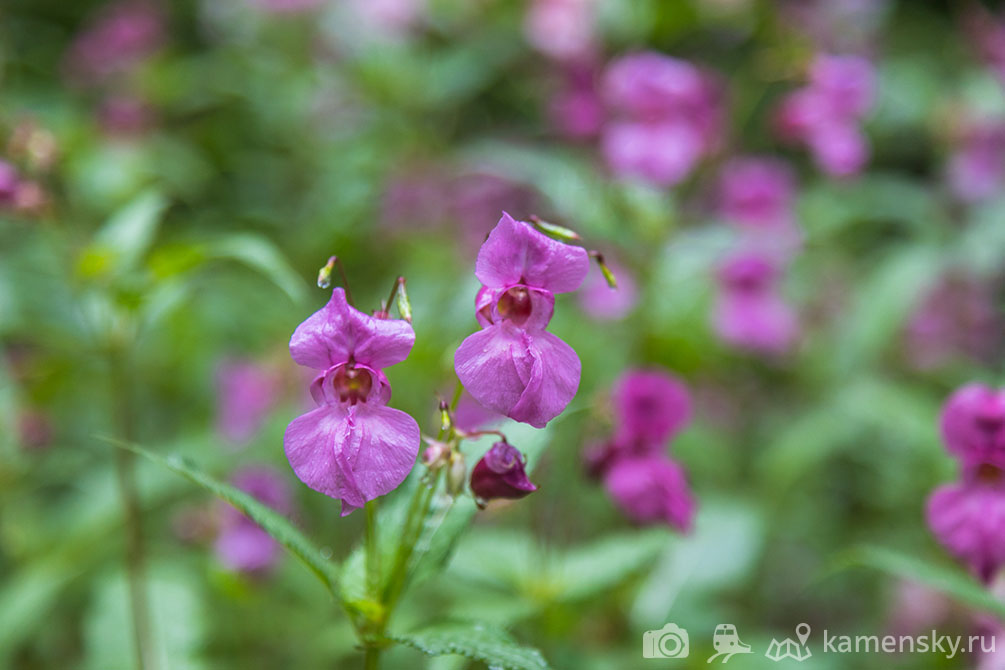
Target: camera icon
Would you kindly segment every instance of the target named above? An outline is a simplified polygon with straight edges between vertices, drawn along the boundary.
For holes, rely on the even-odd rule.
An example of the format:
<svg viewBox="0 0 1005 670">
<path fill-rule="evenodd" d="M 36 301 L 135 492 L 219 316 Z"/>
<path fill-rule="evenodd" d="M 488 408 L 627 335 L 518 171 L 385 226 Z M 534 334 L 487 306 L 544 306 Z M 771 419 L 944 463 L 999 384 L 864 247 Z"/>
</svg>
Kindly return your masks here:
<svg viewBox="0 0 1005 670">
<path fill-rule="evenodd" d="M 689 639 L 687 631 L 672 623 L 667 623 L 662 629 L 647 631 L 643 633 L 643 658 L 686 658 L 689 654 Z"/>
</svg>

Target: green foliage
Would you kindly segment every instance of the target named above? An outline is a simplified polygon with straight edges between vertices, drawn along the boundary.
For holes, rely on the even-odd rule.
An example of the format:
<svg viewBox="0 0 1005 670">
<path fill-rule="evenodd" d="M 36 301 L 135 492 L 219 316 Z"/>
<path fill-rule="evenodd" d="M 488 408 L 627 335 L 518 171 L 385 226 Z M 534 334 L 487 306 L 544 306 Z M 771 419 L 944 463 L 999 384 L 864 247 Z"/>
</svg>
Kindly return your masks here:
<svg viewBox="0 0 1005 670">
<path fill-rule="evenodd" d="M 481 661 L 490 667 L 506 670 L 546 670 L 550 667 L 537 650 L 519 645 L 505 632 L 480 623 L 442 623 L 429 626 L 413 632 L 393 635 L 394 640 L 413 647 L 428 655 L 434 656 L 458 654 L 473 660 Z"/>
</svg>

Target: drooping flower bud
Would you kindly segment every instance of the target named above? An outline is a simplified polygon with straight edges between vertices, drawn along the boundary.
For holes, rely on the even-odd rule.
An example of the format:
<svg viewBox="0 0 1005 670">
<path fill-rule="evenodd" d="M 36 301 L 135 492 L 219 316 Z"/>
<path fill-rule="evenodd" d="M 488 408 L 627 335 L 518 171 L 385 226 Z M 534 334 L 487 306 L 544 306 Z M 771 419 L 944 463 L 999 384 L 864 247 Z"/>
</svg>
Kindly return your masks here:
<svg viewBox="0 0 1005 670">
<path fill-rule="evenodd" d="M 520 451 L 506 442 L 498 442 L 493 445 L 473 468 L 470 482 L 471 490 L 478 500 L 485 501 L 499 498 L 508 499 L 520 499 L 538 489 L 527 477 L 524 458 Z"/>
</svg>

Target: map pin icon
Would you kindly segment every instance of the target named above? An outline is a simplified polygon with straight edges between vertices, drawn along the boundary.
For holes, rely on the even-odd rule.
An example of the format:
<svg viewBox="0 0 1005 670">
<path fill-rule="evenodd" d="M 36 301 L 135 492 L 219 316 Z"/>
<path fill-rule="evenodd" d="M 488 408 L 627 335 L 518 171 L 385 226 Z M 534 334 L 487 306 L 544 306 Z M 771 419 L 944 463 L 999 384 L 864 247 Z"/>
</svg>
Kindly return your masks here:
<svg viewBox="0 0 1005 670">
<path fill-rule="evenodd" d="M 810 625 L 804 622 L 797 625 L 795 630 L 801 645 L 805 646 L 807 640 L 810 634 L 811 630 Z"/>
</svg>

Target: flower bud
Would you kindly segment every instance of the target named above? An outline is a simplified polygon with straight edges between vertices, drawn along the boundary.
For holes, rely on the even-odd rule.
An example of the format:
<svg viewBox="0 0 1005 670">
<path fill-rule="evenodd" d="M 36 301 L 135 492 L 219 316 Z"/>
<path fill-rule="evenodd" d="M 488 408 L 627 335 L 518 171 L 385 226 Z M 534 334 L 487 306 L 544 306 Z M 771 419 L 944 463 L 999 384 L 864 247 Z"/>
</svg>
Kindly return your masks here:
<svg viewBox="0 0 1005 670">
<path fill-rule="evenodd" d="M 449 462 L 449 458 L 450 450 L 448 445 L 442 442 L 436 441 L 430 441 L 422 456 L 422 463 L 432 470 L 437 470 L 445 465 Z"/>
<path fill-rule="evenodd" d="M 505 442 L 498 442 L 493 445 L 473 468 L 470 485 L 473 493 L 480 502 L 498 498 L 511 499 L 521 499 L 538 488 L 527 477 L 524 457 L 516 448 Z"/>
<path fill-rule="evenodd" d="M 447 475 L 447 490 L 454 498 L 463 492 L 466 475 L 466 463 L 463 454 L 458 451 L 451 456 L 450 465 Z"/>
</svg>

